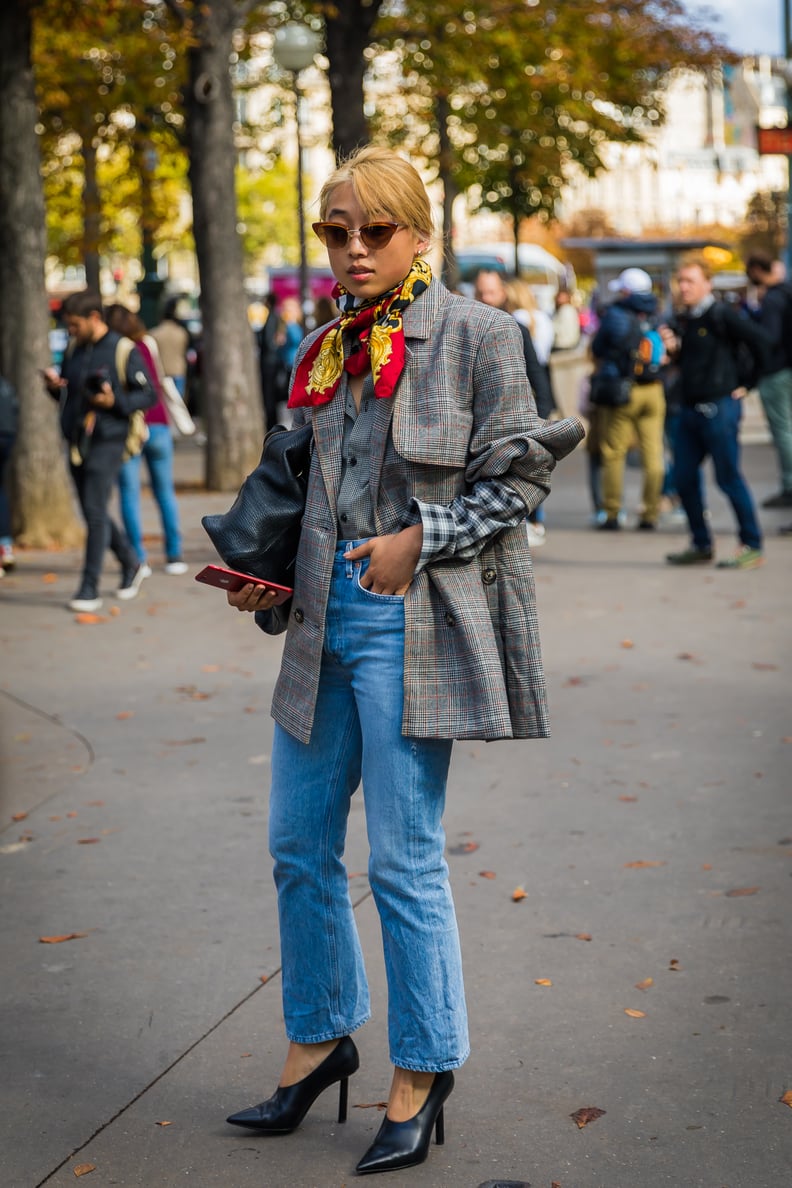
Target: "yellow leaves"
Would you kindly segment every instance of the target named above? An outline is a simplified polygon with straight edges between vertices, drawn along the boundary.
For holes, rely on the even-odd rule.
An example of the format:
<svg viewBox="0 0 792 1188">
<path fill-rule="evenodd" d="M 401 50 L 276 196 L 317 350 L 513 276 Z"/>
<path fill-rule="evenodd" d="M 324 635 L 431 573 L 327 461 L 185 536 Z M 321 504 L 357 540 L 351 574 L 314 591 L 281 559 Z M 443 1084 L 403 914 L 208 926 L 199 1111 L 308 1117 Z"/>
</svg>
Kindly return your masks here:
<svg viewBox="0 0 792 1188">
<path fill-rule="evenodd" d="M 107 617 L 91 613 L 84 612 L 74 615 L 74 621 L 80 625 L 94 625 L 108 623 Z"/>
<path fill-rule="evenodd" d="M 39 943 L 51 944 L 55 944 L 86 937 L 89 934 L 86 932 L 71 932 L 73 933 L 51 936 L 44 936 L 39 938 Z"/>
<path fill-rule="evenodd" d="M 128 710 L 124 711 L 119 711 L 115 716 L 117 720 L 126 720 L 130 718 L 134 717 L 134 711 Z"/>
<path fill-rule="evenodd" d="M 646 1017 L 645 1012 L 636 1009 L 630 1008 L 625 1008 L 624 1013 L 631 1018 L 639 1019 Z"/>
<path fill-rule="evenodd" d="M 629 639 L 625 639 L 620 642 L 620 647 L 624 649 L 631 649 L 635 646 L 633 641 Z"/>
<path fill-rule="evenodd" d="M 638 860 L 623 864 L 625 869 L 642 869 L 654 867 L 660 867 L 668 864 L 663 860 Z"/>
<path fill-rule="evenodd" d="M 479 872 L 479 877 L 487 879 L 492 880 L 496 878 L 495 872 L 488 870 L 484 870 Z"/>
<path fill-rule="evenodd" d="M 13 815 L 11 819 L 16 822 L 21 821 L 27 818 L 28 814 L 27 812 L 20 812 Z"/>
<path fill-rule="evenodd" d="M 162 1127 L 167 1127 L 173 1125 L 172 1121 L 157 1121 L 155 1125 Z"/>
<path fill-rule="evenodd" d="M 546 987 L 552 987 L 553 984 L 551 979 L 543 978 L 534 979 L 534 983 L 539 986 Z"/>
<path fill-rule="evenodd" d="M 640 982 L 635 984 L 635 988 L 643 991 L 647 991 L 654 983 L 652 977 L 648 977 Z"/>
<path fill-rule="evenodd" d="M 522 886 L 517 886 L 512 893 L 511 898 L 513 902 L 518 902 L 523 899 L 527 898 L 527 893 Z"/>
<path fill-rule="evenodd" d="M 95 1170 L 96 1165 L 89 1163 L 82 1163 L 74 1166 L 73 1171 L 75 1177 L 81 1177 Z"/>
<path fill-rule="evenodd" d="M 761 887 L 755 886 L 757 887 L 747 887 L 731 889 L 725 893 L 727 897 L 732 897 L 751 896 L 759 893 Z"/>
<path fill-rule="evenodd" d="M 792 1090 L 788 1090 L 779 1098 L 779 1102 L 788 1106 L 792 1109 Z"/>
<path fill-rule="evenodd" d="M 53 584 L 57 583 L 58 579 L 58 575 L 51 572 L 49 572 L 42 575 L 41 579 L 42 583 L 47 584 Z"/>
<path fill-rule="evenodd" d="M 605 1115 L 606 1111 L 597 1107 L 582 1107 L 570 1115 L 575 1122 L 579 1129 L 583 1129 L 586 1125 Z"/>
</svg>

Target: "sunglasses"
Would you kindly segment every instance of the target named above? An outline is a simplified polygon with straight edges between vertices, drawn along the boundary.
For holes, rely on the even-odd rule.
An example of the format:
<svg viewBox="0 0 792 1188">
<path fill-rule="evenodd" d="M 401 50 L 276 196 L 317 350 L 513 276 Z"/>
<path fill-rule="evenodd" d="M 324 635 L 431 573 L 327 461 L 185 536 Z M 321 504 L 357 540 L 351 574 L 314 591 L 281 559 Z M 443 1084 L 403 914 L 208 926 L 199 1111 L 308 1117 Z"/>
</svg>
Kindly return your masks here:
<svg viewBox="0 0 792 1188">
<path fill-rule="evenodd" d="M 357 228 L 348 228 L 344 225 L 332 222 L 317 222 L 312 224 L 312 229 L 325 246 L 332 249 L 338 249 L 346 247 L 352 236 L 358 235 L 366 248 L 375 250 L 386 247 L 398 229 L 405 226 L 394 222 L 373 222 Z"/>
</svg>

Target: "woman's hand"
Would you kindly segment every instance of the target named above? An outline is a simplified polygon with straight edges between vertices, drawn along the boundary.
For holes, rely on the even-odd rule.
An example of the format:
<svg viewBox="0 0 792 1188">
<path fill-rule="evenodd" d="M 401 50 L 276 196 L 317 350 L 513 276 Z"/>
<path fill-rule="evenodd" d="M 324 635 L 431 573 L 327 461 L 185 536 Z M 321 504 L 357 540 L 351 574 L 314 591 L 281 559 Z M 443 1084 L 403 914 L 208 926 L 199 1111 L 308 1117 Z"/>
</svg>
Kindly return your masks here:
<svg viewBox="0 0 792 1188">
<path fill-rule="evenodd" d="M 378 594 L 389 595 L 403 595 L 407 591 L 414 575 L 416 565 L 420 557 L 423 537 L 422 525 L 417 523 L 393 535 L 374 537 L 344 554 L 348 559 L 359 560 L 365 557 L 370 557 L 369 566 L 359 581 L 361 586 Z"/>
<path fill-rule="evenodd" d="M 278 595 L 276 591 L 268 590 L 263 586 L 253 583 L 248 583 L 236 592 L 227 591 L 227 600 L 229 605 L 242 612 L 268 611 L 275 605 L 275 601 Z"/>
</svg>

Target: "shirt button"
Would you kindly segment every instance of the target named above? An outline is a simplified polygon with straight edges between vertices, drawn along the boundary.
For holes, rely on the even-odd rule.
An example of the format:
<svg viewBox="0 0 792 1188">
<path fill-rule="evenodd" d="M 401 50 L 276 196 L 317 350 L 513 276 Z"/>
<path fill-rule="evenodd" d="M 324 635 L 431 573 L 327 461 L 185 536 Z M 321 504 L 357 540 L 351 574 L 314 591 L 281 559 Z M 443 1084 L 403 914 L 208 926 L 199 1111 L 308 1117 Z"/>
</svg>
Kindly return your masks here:
<svg viewBox="0 0 792 1188">
<path fill-rule="evenodd" d="M 340 521 L 344 524 L 348 522 L 348 516 L 345 512 L 340 515 Z"/>
<path fill-rule="evenodd" d="M 302 623 L 304 620 L 304 614 L 300 609 L 295 610 L 293 615 L 294 619 L 297 623 Z"/>
<path fill-rule="evenodd" d="M 449 611 L 445 615 L 445 621 L 448 626 L 455 626 L 456 621 L 454 616 Z"/>
<path fill-rule="evenodd" d="M 348 463 L 350 467 L 353 467 L 357 465 L 357 458 L 355 457 L 351 457 Z"/>
<path fill-rule="evenodd" d="M 496 571 L 491 567 L 487 567 L 482 572 L 482 580 L 485 585 L 489 585 L 494 583 L 496 579 Z"/>
</svg>

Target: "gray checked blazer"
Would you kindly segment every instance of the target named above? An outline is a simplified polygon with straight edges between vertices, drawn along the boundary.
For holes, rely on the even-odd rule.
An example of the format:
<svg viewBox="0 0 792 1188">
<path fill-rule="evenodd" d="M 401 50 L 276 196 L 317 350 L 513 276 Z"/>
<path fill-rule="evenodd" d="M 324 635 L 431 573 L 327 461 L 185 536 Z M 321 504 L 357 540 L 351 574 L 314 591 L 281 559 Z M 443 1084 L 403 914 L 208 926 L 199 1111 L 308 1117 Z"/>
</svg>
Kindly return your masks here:
<svg viewBox="0 0 792 1188">
<path fill-rule="evenodd" d="M 510 315 L 449 292 L 437 279 L 404 312 L 406 363 L 393 397 L 377 400 L 371 447 L 371 485 L 378 535 L 393 534 L 410 522 L 411 498 L 446 505 L 480 479 L 500 479 L 515 488 L 530 512 L 546 497 L 554 464 L 574 448 L 585 432 L 576 417 L 550 424 L 539 420 L 526 376 L 520 331 Z M 496 534 L 473 560 L 432 562 L 416 576 L 405 596 L 404 734 L 413 737 L 488 739 L 546 736 L 549 732 L 532 568 L 524 523 Z M 275 609 L 256 618 L 266 632 L 287 631 L 281 669 L 274 693 L 272 715 L 285 730 L 304 743 L 310 741 L 320 669 L 326 608 L 336 541 L 336 500 L 340 482 L 344 401 L 335 399 L 319 407 L 296 410 L 295 425 L 312 416 L 315 444 L 292 601 L 287 623 Z M 301 344 L 299 359 L 313 338 Z"/>
</svg>

